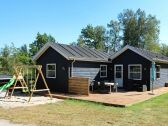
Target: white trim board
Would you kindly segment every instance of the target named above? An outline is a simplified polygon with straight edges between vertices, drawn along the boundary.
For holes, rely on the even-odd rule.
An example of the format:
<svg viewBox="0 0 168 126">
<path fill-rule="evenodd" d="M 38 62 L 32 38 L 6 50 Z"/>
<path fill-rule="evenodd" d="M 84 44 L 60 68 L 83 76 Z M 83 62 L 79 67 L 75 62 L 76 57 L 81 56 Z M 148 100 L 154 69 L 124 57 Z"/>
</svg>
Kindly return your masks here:
<svg viewBox="0 0 168 126">
<path fill-rule="evenodd" d="M 50 63 L 46 64 L 46 78 L 56 78 L 56 72 L 57 68 L 56 67 L 56 63 Z M 48 71 L 54 71 L 55 72 L 55 76 L 53 77 L 49 77 L 48 75 Z M 50 65 L 54 65 L 55 66 L 55 70 L 48 70 L 48 66 Z"/>
<path fill-rule="evenodd" d="M 118 83 L 118 86 L 119 86 L 123 87 L 123 83 L 124 79 L 123 75 L 124 73 L 123 74 L 124 71 L 123 64 L 114 64 L 114 80 L 117 84 Z M 116 67 L 119 66 L 121 67 L 121 77 L 123 77 L 119 80 L 122 80 L 122 83 L 120 83 L 122 85 L 119 85 L 119 83 L 117 81 L 116 74 Z"/>
<path fill-rule="evenodd" d="M 52 43 L 49 42 L 47 43 L 39 50 L 35 56 L 33 56 L 32 60 L 35 61 L 49 48 L 50 46 L 52 48 L 60 54 L 65 58 L 67 59 L 69 58 L 65 56 L 59 49 L 60 48 L 56 48 Z"/>
</svg>

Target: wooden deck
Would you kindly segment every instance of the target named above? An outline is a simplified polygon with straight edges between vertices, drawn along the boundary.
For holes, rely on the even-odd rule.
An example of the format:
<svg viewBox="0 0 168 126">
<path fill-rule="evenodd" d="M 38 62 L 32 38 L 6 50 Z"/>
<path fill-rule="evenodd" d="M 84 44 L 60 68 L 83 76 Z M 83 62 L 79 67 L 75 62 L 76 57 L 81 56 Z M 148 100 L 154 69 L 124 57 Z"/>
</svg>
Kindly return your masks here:
<svg viewBox="0 0 168 126">
<path fill-rule="evenodd" d="M 155 89 L 154 92 L 154 96 L 151 91 L 144 92 L 140 92 L 132 91 L 128 92 L 120 91 L 116 93 L 115 92 L 110 94 L 106 94 L 90 93 L 89 96 L 82 95 L 64 94 L 56 93 L 52 93 L 52 96 L 57 98 L 64 99 L 74 99 L 78 100 L 87 101 L 98 103 L 106 105 L 111 106 L 125 107 L 133 105 L 138 103 L 152 98 L 160 95 L 166 93 L 168 93 L 168 87 L 162 87 L 164 88 Z"/>
</svg>

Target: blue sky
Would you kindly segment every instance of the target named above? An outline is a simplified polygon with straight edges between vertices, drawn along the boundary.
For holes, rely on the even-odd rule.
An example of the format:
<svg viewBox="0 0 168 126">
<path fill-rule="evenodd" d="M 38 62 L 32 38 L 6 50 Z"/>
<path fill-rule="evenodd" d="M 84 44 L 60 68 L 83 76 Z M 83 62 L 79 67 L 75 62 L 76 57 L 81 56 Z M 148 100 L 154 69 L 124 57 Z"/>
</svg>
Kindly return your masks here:
<svg viewBox="0 0 168 126">
<path fill-rule="evenodd" d="M 98 25 L 102 25 L 106 26 L 108 22 L 112 19 L 117 19 L 118 14 L 125 9 L 131 9 L 136 10 L 139 8 L 146 11 L 147 14 L 151 14 L 156 16 L 160 21 L 160 38 L 161 42 L 168 44 L 168 1 L 166 0 L 106 0 L 0 0 L 0 47 L 2 47 L 6 44 L 10 44 L 12 42 L 18 47 L 24 44 L 28 44 L 35 40 L 37 32 L 50 34 L 55 37 L 56 40 L 61 43 L 69 43 L 77 40 L 81 30 L 83 28 L 88 24 L 92 24 L 94 26 Z"/>
</svg>

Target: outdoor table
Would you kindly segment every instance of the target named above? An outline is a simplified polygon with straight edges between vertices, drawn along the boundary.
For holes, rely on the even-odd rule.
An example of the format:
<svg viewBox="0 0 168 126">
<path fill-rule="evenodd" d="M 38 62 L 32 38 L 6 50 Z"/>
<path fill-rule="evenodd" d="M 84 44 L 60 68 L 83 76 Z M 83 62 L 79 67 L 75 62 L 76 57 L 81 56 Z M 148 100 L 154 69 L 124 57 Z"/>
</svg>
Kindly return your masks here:
<svg viewBox="0 0 168 126">
<path fill-rule="evenodd" d="M 110 86 L 110 94 L 111 92 L 112 85 L 113 87 L 116 86 L 115 89 L 116 93 L 117 91 L 117 83 L 111 82 L 107 82 L 103 83 L 107 86 Z"/>
</svg>

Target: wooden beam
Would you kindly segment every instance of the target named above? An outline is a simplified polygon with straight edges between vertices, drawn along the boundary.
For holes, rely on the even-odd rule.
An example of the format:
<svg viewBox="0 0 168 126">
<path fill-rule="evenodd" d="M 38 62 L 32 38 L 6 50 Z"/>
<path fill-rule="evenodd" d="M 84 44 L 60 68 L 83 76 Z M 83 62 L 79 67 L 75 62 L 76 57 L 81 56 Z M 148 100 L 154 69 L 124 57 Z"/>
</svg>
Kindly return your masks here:
<svg viewBox="0 0 168 126">
<path fill-rule="evenodd" d="M 49 89 L 38 89 L 36 90 L 31 90 L 31 92 L 36 92 L 45 91 L 49 91 Z"/>
</svg>

